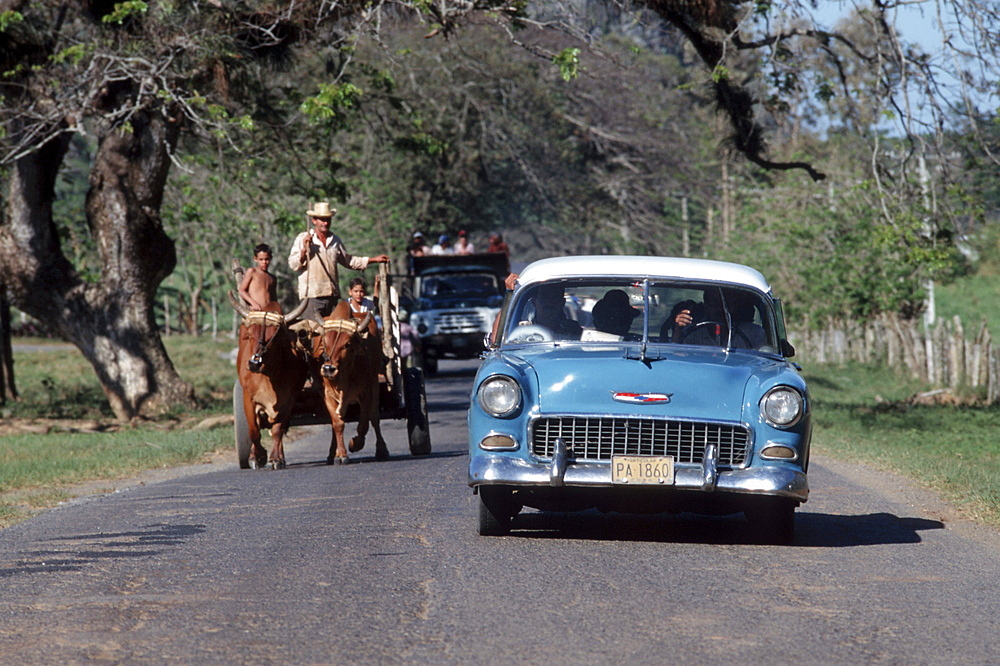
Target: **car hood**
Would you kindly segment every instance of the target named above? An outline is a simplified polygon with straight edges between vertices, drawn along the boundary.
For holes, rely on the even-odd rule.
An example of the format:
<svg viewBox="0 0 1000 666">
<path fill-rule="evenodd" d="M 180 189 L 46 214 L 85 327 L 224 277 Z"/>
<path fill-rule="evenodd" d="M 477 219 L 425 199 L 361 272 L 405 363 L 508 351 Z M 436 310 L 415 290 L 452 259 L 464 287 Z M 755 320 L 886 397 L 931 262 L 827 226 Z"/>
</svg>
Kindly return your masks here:
<svg viewBox="0 0 1000 666">
<path fill-rule="evenodd" d="M 639 346 L 606 348 L 565 346 L 524 348 L 509 356 L 516 357 L 522 371 L 534 373 L 540 395 L 537 409 L 540 414 L 553 413 L 656 415 L 683 418 L 737 421 L 741 419 L 747 383 L 755 376 L 775 373 L 786 364 L 782 360 L 751 353 L 686 347 L 679 351 L 658 349 L 647 362 L 639 359 Z M 754 384 L 760 384 L 762 378 L 758 376 Z"/>
</svg>

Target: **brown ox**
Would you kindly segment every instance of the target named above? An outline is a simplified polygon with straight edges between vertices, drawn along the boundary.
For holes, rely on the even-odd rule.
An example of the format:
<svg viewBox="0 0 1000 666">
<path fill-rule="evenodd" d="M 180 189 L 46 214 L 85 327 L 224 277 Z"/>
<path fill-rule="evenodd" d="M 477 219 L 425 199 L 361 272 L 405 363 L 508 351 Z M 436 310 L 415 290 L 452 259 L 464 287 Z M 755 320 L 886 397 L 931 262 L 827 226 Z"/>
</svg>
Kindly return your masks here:
<svg viewBox="0 0 1000 666">
<path fill-rule="evenodd" d="M 360 320 L 352 318 L 347 302 L 341 302 L 324 322 L 323 333 L 314 340 L 314 357 L 321 365 L 324 389 L 324 401 L 331 420 L 333 432 L 327 464 L 342 464 L 348 461 L 348 450 L 343 442 L 348 406 L 358 404 L 358 426 L 356 436 L 350 440 L 350 452 L 361 451 L 370 425 L 374 428 L 376 437 L 376 459 L 385 460 L 390 456 L 380 428 L 378 375 L 382 361 L 381 346 L 372 313 L 368 313 Z"/>
<path fill-rule="evenodd" d="M 255 469 L 265 466 L 268 461 L 267 453 L 261 445 L 261 429 L 270 427 L 273 443 L 269 458 L 273 469 L 285 468 L 283 437 L 287 430 L 294 406 L 308 373 L 308 360 L 296 346 L 294 337 L 289 330 L 286 321 L 290 321 L 302 312 L 301 306 L 287 316 L 274 312 L 250 311 L 237 300 L 231 299 L 234 307 L 244 317 L 239 332 L 239 343 L 237 359 L 238 379 L 243 391 L 243 405 L 251 443 L 250 466 Z"/>
</svg>

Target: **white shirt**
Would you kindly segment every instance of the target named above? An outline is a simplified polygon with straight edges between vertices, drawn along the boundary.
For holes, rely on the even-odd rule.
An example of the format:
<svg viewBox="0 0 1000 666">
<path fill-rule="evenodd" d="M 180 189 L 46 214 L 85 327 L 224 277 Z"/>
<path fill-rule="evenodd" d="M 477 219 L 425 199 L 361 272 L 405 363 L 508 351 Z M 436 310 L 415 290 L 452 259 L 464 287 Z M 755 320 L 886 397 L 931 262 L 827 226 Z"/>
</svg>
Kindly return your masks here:
<svg viewBox="0 0 1000 666">
<path fill-rule="evenodd" d="M 327 236 L 325 245 L 321 243 L 313 231 L 300 233 L 295 240 L 288 258 L 289 267 L 298 273 L 298 295 L 300 299 L 333 296 L 339 296 L 339 285 L 337 264 L 356 270 L 364 270 L 368 265 L 369 257 L 356 257 L 349 254 L 340 238 L 332 233 Z M 303 245 L 308 242 L 309 246 L 307 261 L 303 264 L 300 259 Z"/>
<path fill-rule="evenodd" d="M 352 299 L 347 299 L 352 312 L 359 313 L 365 313 L 374 310 L 375 305 L 372 299 L 364 297 L 359 307 Z"/>
</svg>

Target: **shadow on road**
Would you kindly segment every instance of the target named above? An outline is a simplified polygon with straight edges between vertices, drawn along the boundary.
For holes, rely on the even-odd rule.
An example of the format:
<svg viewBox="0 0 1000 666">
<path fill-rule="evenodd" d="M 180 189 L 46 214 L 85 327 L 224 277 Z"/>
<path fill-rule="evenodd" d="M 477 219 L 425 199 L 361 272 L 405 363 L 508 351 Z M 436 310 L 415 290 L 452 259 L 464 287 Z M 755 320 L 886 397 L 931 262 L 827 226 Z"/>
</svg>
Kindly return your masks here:
<svg viewBox="0 0 1000 666">
<path fill-rule="evenodd" d="M 161 554 L 165 548 L 176 545 L 205 531 L 205 525 L 160 525 L 150 525 L 148 530 L 74 535 L 45 540 L 50 547 L 30 552 L 16 567 L 0 568 L 0 580 L 14 576 L 42 572 L 73 572 L 82 570 L 86 565 L 100 560 L 150 557 Z"/>
<path fill-rule="evenodd" d="M 591 540 L 701 543 L 731 545 L 760 543 L 758 534 L 740 514 L 719 517 L 688 514 L 668 515 L 602 514 L 596 511 L 574 513 L 529 512 L 521 514 L 514 519 L 511 536 L 531 538 L 570 538 Z M 944 528 L 944 523 L 935 520 L 901 517 L 886 513 L 859 515 L 840 515 L 801 512 L 796 515 L 796 532 L 793 546 L 832 548 L 921 542 L 920 531 Z"/>
<path fill-rule="evenodd" d="M 426 455 L 416 456 L 409 454 L 390 453 L 390 458 L 382 461 L 376 460 L 374 453 L 374 446 L 369 454 L 366 449 L 364 453 L 352 453 L 346 465 L 371 464 L 383 464 L 395 462 L 414 461 L 425 459 L 442 459 L 468 456 L 467 450 L 433 452 Z M 325 457 L 320 459 L 306 460 L 301 460 L 287 463 L 286 469 L 277 471 L 282 472 L 296 468 L 319 467 L 336 467 L 336 465 L 328 464 Z M 263 473 L 273 471 L 268 468 L 258 470 L 240 470 L 240 473 L 245 474 L 258 472 Z"/>
<path fill-rule="evenodd" d="M 842 515 L 805 512 L 797 515 L 796 520 L 797 531 L 795 545 L 810 547 L 845 547 L 905 543 L 918 543 L 922 540 L 919 532 L 929 530 L 944 529 L 945 525 L 942 521 L 912 517 L 901 517 L 888 513 L 878 513 L 858 515 Z"/>
</svg>

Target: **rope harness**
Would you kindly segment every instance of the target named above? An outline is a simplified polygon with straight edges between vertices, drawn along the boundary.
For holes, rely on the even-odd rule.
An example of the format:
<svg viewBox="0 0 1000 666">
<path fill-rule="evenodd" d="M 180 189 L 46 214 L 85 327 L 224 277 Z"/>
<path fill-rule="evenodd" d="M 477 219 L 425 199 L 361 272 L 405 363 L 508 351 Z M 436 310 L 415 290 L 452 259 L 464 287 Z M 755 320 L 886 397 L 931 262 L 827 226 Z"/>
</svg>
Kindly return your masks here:
<svg viewBox="0 0 1000 666">
<path fill-rule="evenodd" d="M 323 363 L 321 369 L 321 373 L 324 377 L 333 378 L 336 372 L 336 367 L 333 363 L 328 351 L 326 341 L 328 332 L 334 334 L 330 347 L 331 350 L 337 348 L 340 338 L 345 335 L 349 337 L 358 333 L 359 329 L 359 324 L 357 320 L 349 319 L 334 319 L 332 320 L 324 320 L 323 325 L 323 334 L 320 340 L 321 359 Z"/>
<path fill-rule="evenodd" d="M 251 311 L 243 318 L 243 325 L 248 328 L 254 325 L 260 325 L 260 332 L 254 351 L 249 360 L 248 365 L 251 372 L 258 373 L 262 371 L 263 359 L 277 335 L 272 335 L 270 339 L 265 339 L 267 327 L 280 327 L 285 323 L 283 315 L 275 312 L 259 311 Z"/>
</svg>

